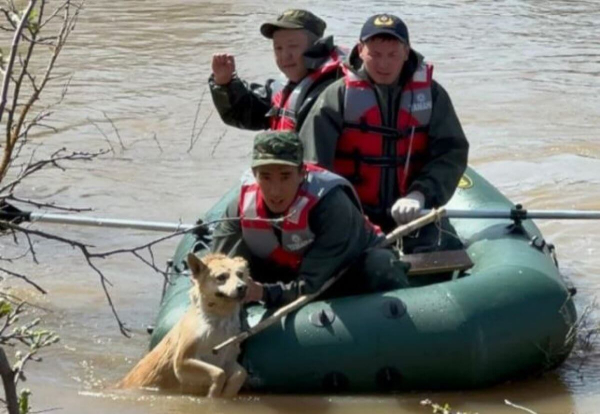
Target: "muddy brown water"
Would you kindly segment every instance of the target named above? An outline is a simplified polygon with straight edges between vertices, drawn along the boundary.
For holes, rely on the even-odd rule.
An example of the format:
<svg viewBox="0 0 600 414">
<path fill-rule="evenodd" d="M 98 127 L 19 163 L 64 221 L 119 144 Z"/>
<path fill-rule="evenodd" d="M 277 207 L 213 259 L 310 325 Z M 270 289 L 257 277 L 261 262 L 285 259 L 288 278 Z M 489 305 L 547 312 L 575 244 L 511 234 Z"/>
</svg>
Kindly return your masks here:
<svg viewBox="0 0 600 414">
<path fill-rule="evenodd" d="M 340 44 L 353 45 L 365 17 L 377 12 L 393 12 L 403 17 L 410 27 L 413 46 L 435 64 L 435 77 L 449 92 L 471 144 L 470 164 L 514 201 L 539 209 L 600 209 L 600 76 L 600 1 L 543 0 L 482 2 L 453 0 L 430 2 L 405 1 L 369 2 L 346 0 L 280 2 L 229 0 L 218 2 L 183 0 L 88 1 L 74 35 L 59 61 L 60 71 L 74 73 L 68 96 L 53 117 L 60 134 L 38 133 L 34 140 L 41 156 L 64 146 L 73 151 L 106 149 L 110 145 L 91 122 L 95 122 L 107 135 L 115 152 L 93 162 L 73 164 L 65 172 L 50 171 L 24 184 L 18 194 L 76 207 L 92 207 L 96 216 L 171 221 L 191 221 L 208 209 L 237 178 L 247 164 L 253 134 L 226 127 L 212 110 L 210 98 L 205 94 L 212 53 L 226 51 L 236 54 L 239 75 L 254 82 L 278 75 L 268 43 L 258 32 L 259 23 L 288 7 L 308 8 L 324 18 Z M 99 263 L 114 286 L 110 289 L 121 316 L 133 330 L 133 339 L 121 337 L 96 276 L 76 251 L 53 242 L 43 241 L 36 244 L 40 265 L 21 260 L 13 264 L 15 270 L 33 275 L 50 293 L 44 297 L 31 293 L 24 285 L 8 280 L 14 292 L 50 310 L 44 314 L 47 327 L 60 333 L 63 342 L 44 352 L 44 362 L 30 365 L 28 385 L 33 391 L 34 410 L 60 408 L 63 413 L 179 413 L 322 412 L 423 413 L 431 411 L 418 403 L 425 397 L 458 409 L 486 413 L 519 412 L 504 404 L 504 398 L 542 413 L 595 413 L 600 402 L 599 348 L 589 351 L 584 362 L 574 357 L 557 370 L 540 378 L 520 381 L 482 390 L 445 393 L 414 393 L 395 396 L 286 396 L 248 395 L 233 401 L 216 401 L 138 392 L 115 392 L 105 388 L 120 378 L 147 347 L 146 325 L 152 323 L 160 298 L 162 279 L 131 256 L 119 256 Z M 562 269 L 578 287 L 577 304 L 580 310 L 590 305 L 600 285 L 600 222 L 552 221 L 538 222 L 546 238 L 556 244 Z M 90 243 L 103 250 L 138 245 L 157 236 L 148 232 L 41 225 L 36 227 Z M 161 267 L 174 251 L 175 241 L 162 244 L 153 251 Z M 112 118 L 125 146 L 121 148 L 117 135 L 102 113 Z M 58 85 L 47 90 L 49 101 L 60 92 Z M 8 255 L 16 252 L 5 243 L 0 253 Z M 600 317 L 592 312 L 591 322 L 598 323 Z M 193 123 L 202 100 L 196 128 Z"/>
</svg>

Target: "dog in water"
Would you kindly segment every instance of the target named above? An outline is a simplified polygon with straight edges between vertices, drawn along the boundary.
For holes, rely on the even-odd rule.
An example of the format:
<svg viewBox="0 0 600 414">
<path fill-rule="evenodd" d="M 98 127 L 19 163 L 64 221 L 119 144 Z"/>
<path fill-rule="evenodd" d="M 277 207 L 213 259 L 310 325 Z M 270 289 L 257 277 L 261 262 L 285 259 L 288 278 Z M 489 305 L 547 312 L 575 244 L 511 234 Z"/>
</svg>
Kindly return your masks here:
<svg viewBox="0 0 600 414">
<path fill-rule="evenodd" d="M 193 284 L 190 293 L 191 304 L 186 313 L 154 349 L 150 352 L 117 384 L 117 388 L 155 387 L 161 389 L 211 397 L 234 397 L 239 391 L 247 376 L 245 369 L 236 362 L 240 352 L 239 345 L 233 345 L 224 349 L 217 355 L 213 355 L 212 348 L 227 339 L 241 332 L 240 311 L 243 299 L 246 293 L 249 274 L 247 262 L 240 258 L 230 258 L 221 254 L 209 254 L 201 260 L 190 252 L 187 258 Z"/>
</svg>

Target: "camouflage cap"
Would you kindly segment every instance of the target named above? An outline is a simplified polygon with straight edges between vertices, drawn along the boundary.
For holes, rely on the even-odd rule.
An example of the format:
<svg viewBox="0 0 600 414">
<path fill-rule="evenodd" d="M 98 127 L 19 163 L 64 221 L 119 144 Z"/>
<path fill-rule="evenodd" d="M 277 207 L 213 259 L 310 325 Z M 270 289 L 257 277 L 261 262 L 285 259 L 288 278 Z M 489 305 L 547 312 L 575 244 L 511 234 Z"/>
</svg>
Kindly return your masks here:
<svg viewBox="0 0 600 414">
<path fill-rule="evenodd" d="M 275 31 L 281 29 L 305 29 L 319 37 L 322 37 L 326 27 L 326 22 L 309 11 L 298 9 L 291 9 L 285 11 L 273 21 L 269 21 L 261 25 L 260 30 L 264 37 L 271 39 Z"/>
<path fill-rule="evenodd" d="M 303 162 L 303 146 L 297 133 L 293 131 L 266 131 L 258 134 L 254 139 L 253 154 L 251 167 L 257 167 L 263 165 L 274 164 L 300 166 Z"/>
</svg>

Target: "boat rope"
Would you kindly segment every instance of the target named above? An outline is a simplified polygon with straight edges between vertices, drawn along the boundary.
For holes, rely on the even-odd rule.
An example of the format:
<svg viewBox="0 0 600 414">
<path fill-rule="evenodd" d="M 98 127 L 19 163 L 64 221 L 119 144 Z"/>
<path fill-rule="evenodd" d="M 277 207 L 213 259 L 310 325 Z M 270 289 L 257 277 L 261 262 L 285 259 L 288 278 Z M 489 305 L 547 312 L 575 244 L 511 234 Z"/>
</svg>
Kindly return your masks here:
<svg viewBox="0 0 600 414">
<path fill-rule="evenodd" d="M 438 246 L 441 246 L 442 236 L 444 234 L 448 235 L 456 239 L 457 240 L 462 242 L 462 241 L 458 235 L 451 232 L 447 230 L 443 229 L 441 222 L 441 217 L 434 222 L 439 233 L 438 234 Z"/>
</svg>

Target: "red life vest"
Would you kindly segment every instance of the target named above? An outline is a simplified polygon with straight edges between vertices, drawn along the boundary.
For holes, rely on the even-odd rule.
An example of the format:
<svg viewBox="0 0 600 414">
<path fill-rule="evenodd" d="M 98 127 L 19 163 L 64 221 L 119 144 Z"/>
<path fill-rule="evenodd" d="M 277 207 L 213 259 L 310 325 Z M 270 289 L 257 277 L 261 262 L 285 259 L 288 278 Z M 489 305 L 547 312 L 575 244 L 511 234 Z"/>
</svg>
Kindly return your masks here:
<svg viewBox="0 0 600 414">
<path fill-rule="evenodd" d="M 344 67 L 346 88 L 344 100 L 344 127 L 337 144 L 333 171 L 347 178 L 354 186 L 364 206 L 387 210 L 390 206 L 383 205 L 380 186 L 383 168 L 395 168 L 399 195 L 404 196 L 415 175 L 423 166 L 427 155 L 428 137 L 427 133 L 433 105 L 431 90 L 433 66 L 422 62 L 415 72 L 412 78 L 403 88 L 396 117 L 396 128 L 383 126 L 381 112 L 373 86 L 370 81 L 361 78 L 348 69 Z M 391 152 L 385 150 L 388 139 L 395 143 Z"/>
<path fill-rule="evenodd" d="M 309 213 L 328 192 L 338 186 L 344 186 L 353 197 L 356 205 L 360 206 L 358 198 L 349 182 L 345 179 L 331 172 L 312 164 L 306 164 L 307 176 L 299 189 L 295 199 L 289 208 L 282 216 L 282 220 L 276 224 L 281 231 L 281 243 L 278 239 L 273 229 L 273 221 L 268 216 L 266 206 L 259 186 L 250 172 L 243 177 L 239 203 L 243 240 L 253 254 L 260 258 L 272 260 L 281 265 L 297 270 L 305 252 L 314 240 L 314 235 L 309 226 Z"/>
<path fill-rule="evenodd" d="M 307 95 L 316 83 L 339 69 L 346 53 L 341 49 L 336 47 L 331 52 L 328 58 L 323 64 L 303 78 L 293 89 L 288 84 L 284 86 L 279 82 L 274 82 L 271 97 L 271 108 L 266 115 L 270 118 L 270 126 L 272 130 L 295 130 L 297 123 L 297 115 L 305 101 Z"/>
</svg>

